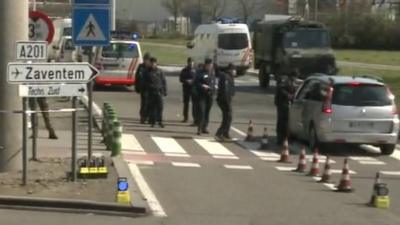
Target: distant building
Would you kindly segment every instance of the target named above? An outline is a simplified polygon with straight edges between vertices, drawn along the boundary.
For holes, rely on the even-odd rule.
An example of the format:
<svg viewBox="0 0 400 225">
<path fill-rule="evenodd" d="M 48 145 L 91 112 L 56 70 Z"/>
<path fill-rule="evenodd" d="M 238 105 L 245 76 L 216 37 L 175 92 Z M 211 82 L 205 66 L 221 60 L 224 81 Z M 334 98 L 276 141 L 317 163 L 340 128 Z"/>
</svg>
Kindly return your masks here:
<svg viewBox="0 0 400 225">
<path fill-rule="evenodd" d="M 392 20 L 400 19 L 400 0 L 373 0 L 372 5 L 372 12 L 375 13 L 379 13 L 383 14 Z"/>
</svg>

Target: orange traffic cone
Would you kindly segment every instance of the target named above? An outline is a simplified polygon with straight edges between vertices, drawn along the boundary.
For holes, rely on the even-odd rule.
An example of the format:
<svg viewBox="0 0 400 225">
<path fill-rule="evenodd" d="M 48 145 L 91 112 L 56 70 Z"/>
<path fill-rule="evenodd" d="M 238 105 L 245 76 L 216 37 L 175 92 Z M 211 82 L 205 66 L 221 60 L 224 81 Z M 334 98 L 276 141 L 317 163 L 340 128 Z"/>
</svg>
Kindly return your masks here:
<svg viewBox="0 0 400 225">
<path fill-rule="evenodd" d="M 268 131 L 266 127 L 264 129 L 263 135 L 261 141 L 260 150 L 266 150 L 268 147 L 269 142 L 268 137 Z"/>
<path fill-rule="evenodd" d="M 289 158 L 289 145 L 287 137 L 284 142 L 283 147 L 281 154 L 280 160 L 277 162 L 286 163 L 291 163 L 290 159 Z"/>
<path fill-rule="evenodd" d="M 318 150 L 317 148 L 316 148 L 314 151 L 312 163 L 312 166 L 308 175 L 311 176 L 318 176 L 320 171 L 319 168 Z"/>
<path fill-rule="evenodd" d="M 345 158 L 344 163 L 344 165 L 342 171 L 342 177 L 338 186 L 337 187 L 337 191 L 340 192 L 352 192 L 351 182 L 350 177 L 349 166 L 348 162 L 348 158 Z"/>
<path fill-rule="evenodd" d="M 303 145 L 301 152 L 299 156 L 299 160 L 298 164 L 297 169 L 294 170 L 294 172 L 298 172 L 302 173 L 306 172 L 307 163 L 306 160 L 306 153 L 305 148 Z"/>
<path fill-rule="evenodd" d="M 317 182 L 324 183 L 331 183 L 330 178 L 331 180 L 331 172 L 330 161 L 330 157 L 328 156 L 327 155 L 324 169 L 324 172 L 322 176 L 321 180 L 320 180 Z"/>
<path fill-rule="evenodd" d="M 252 120 L 251 121 L 250 119 L 248 128 L 247 132 L 246 141 L 253 141 L 254 139 L 254 128 Z"/>
</svg>

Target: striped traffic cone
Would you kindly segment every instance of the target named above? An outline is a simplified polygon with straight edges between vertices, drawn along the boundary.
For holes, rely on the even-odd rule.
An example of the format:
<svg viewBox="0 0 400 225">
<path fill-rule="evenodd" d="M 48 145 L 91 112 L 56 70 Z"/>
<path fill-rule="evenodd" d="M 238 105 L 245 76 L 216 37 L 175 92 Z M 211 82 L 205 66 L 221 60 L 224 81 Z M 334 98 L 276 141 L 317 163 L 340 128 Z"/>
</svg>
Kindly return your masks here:
<svg viewBox="0 0 400 225">
<path fill-rule="evenodd" d="M 329 180 L 331 180 L 331 176 L 332 172 L 331 174 L 330 160 L 330 156 L 327 156 L 326 159 L 324 170 L 324 172 L 322 176 L 321 180 L 317 181 L 320 183 L 333 183 Z"/>
<path fill-rule="evenodd" d="M 254 126 L 252 120 L 251 121 L 250 119 L 249 124 L 247 132 L 246 141 L 253 141 L 254 139 Z"/>
<path fill-rule="evenodd" d="M 311 176 L 318 176 L 320 171 L 319 168 L 318 150 L 317 148 L 316 148 L 314 151 L 312 162 L 312 166 L 308 175 Z"/>
<path fill-rule="evenodd" d="M 353 190 L 351 185 L 352 185 L 350 177 L 349 166 L 348 162 L 348 158 L 345 158 L 344 163 L 344 165 L 342 171 L 342 176 L 339 184 L 336 191 L 341 192 L 352 192 L 352 190 Z"/>
<path fill-rule="evenodd" d="M 307 163 L 306 160 L 306 154 L 305 147 L 303 146 L 299 156 L 299 160 L 297 168 L 294 171 L 294 172 L 298 172 L 302 173 L 306 172 Z"/>
<path fill-rule="evenodd" d="M 281 154 L 280 160 L 277 162 L 286 163 L 291 163 L 289 153 L 289 145 L 287 137 L 284 142 L 283 147 Z"/>
</svg>

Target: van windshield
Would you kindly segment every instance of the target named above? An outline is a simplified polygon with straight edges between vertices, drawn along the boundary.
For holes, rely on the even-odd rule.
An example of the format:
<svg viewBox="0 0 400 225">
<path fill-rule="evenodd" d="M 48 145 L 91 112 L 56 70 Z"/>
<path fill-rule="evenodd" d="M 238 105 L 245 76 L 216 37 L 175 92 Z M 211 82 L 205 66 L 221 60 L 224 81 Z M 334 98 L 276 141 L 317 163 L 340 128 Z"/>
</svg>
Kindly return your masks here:
<svg viewBox="0 0 400 225">
<path fill-rule="evenodd" d="M 110 45 L 108 46 L 103 47 L 102 56 L 106 58 L 135 58 L 139 57 L 138 48 L 137 50 L 137 45 L 132 43 L 110 43 Z"/>
<path fill-rule="evenodd" d="M 387 106 L 392 104 L 389 94 L 385 86 L 380 85 L 366 84 L 341 84 L 334 86 L 334 92 L 332 102 L 332 104 L 348 106 Z"/>
<path fill-rule="evenodd" d="M 289 48 L 319 48 L 328 47 L 330 46 L 330 42 L 329 35 L 327 31 L 322 29 L 296 29 L 285 33 L 284 40 L 284 47 Z"/>
<path fill-rule="evenodd" d="M 248 47 L 248 38 L 246 33 L 226 33 L 224 34 L 219 34 L 218 37 L 218 47 L 222 49 L 229 50 L 235 50 L 244 49 Z"/>
</svg>

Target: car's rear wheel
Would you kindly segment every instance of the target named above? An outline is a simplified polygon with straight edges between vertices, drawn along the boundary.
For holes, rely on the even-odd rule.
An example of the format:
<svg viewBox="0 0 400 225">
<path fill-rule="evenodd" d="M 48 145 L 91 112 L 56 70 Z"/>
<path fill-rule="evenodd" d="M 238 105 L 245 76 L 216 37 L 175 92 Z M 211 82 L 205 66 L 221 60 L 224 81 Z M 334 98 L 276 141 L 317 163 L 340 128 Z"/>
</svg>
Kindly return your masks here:
<svg viewBox="0 0 400 225">
<path fill-rule="evenodd" d="M 386 155 L 390 155 L 394 152 L 396 145 L 394 144 L 388 144 L 380 146 L 381 152 L 381 154 Z"/>
</svg>

